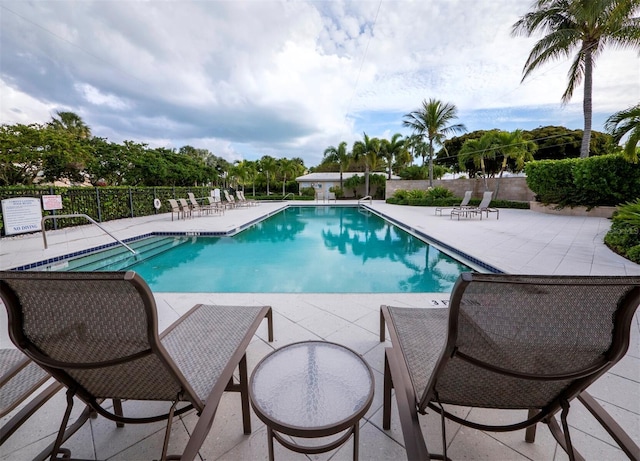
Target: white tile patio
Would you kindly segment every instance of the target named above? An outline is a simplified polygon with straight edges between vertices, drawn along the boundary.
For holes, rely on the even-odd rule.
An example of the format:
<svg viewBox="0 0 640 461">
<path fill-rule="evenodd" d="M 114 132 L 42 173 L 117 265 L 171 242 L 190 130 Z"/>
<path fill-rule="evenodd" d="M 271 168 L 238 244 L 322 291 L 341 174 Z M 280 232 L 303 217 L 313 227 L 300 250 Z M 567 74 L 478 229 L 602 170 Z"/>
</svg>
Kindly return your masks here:
<svg viewBox="0 0 640 461">
<path fill-rule="evenodd" d="M 361 460 L 397 460 L 405 457 L 398 417 L 394 407 L 391 431 L 382 430 L 382 381 L 384 344 L 378 341 L 379 305 L 384 304 L 423 307 L 442 303 L 449 295 L 438 293 L 404 294 L 374 294 L 168 293 L 156 293 L 161 330 L 196 303 L 227 304 L 268 304 L 274 308 L 275 342 L 266 342 L 266 326 L 261 328 L 248 349 L 249 370 L 271 350 L 296 341 L 318 338 L 343 344 L 361 353 L 374 370 L 376 389 L 373 405 L 361 423 Z M 372 208 L 469 255 L 508 273 L 612 275 L 640 274 L 640 267 L 611 252 L 601 241 L 611 224 L 607 219 L 549 215 L 523 210 L 501 210 L 500 218 L 451 220 L 448 216 L 435 216 L 433 208 L 397 206 L 373 201 Z M 119 430 L 111 422 L 100 417 L 91 420 L 65 444 L 75 456 L 88 459 L 143 460 L 158 458 L 161 451 L 163 423 L 139 426 L 129 425 Z M 455 459 L 500 459 L 563 460 L 568 459 L 546 429 L 541 426 L 534 444 L 525 443 L 523 432 L 497 434 L 483 432 L 448 424 L 449 456 Z M 591 393 L 621 423 L 636 442 L 640 444 L 640 329 L 636 313 L 632 333 L 632 344 L 624 360 L 590 389 Z M 200 454 L 205 460 L 267 460 L 266 429 L 254 415 L 252 435 L 243 435 L 238 395 L 224 395 L 212 428 Z M 47 232 L 49 249 L 44 250 L 41 233 L 0 239 L 0 269 L 7 269 L 107 243 L 111 240 L 95 226 L 82 226 L 77 228 Z M 226 211 L 224 216 L 199 217 L 172 222 L 169 214 L 107 222 L 104 227 L 121 239 L 157 231 L 201 232 L 228 231 L 287 205 L 283 203 L 261 203 L 260 206 Z M 0 461 L 31 459 L 52 441 L 64 409 L 64 395 L 61 391 L 0 448 Z M 627 459 L 580 404 L 575 403 L 569 417 L 573 439 L 587 459 Z M 289 452 L 276 444 L 276 460 L 350 460 L 352 445 L 349 441 L 345 446 L 327 454 L 307 456 Z M 189 414 L 174 423 L 170 452 L 181 452 L 194 425 L 195 415 Z M 436 414 L 422 417 L 423 430 L 432 451 L 441 451 L 440 422 Z M 473 409 L 470 416 L 487 417 L 493 421 L 506 421 L 514 416 L 506 412 Z M 8 338 L 6 311 L 0 308 L 0 348 L 13 347 Z"/>
</svg>

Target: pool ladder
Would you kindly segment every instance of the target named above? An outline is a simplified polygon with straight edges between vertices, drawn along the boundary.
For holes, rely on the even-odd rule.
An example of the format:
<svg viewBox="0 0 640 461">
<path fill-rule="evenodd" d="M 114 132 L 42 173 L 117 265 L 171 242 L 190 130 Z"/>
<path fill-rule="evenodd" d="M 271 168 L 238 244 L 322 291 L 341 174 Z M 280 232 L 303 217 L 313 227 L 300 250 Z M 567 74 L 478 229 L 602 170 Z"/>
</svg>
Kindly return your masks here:
<svg viewBox="0 0 640 461">
<path fill-rule="evenodd" d="M 94 224 L 128 250 L 134 255 L 137 255 L 137 252 L 116 237 L 107 230 L 92 218 L 85 214 L 69 214 L 65 215 L 50 215 L 44 216 L 41 220 L 41 225 L 44 247 L 46 250 L 48 247 L 46 236 L 45 222 L 47 219 L 70 218 L 84 218 Z"/>
</svg>

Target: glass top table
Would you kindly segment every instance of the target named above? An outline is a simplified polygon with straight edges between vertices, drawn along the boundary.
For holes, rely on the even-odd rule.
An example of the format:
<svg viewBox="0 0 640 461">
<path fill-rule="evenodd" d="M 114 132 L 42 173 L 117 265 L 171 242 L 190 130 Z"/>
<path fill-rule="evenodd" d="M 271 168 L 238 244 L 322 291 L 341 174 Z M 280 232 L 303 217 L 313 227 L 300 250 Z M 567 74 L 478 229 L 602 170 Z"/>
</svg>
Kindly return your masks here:
<svg viewBox="0 0 640 461">
<path fill-rule="evenodd" d="M 358 457 L 358 431 L 359 422 L 371 405 L 374 391 L 373 373 L 362 357 L 350 349 L 334 343 L 318 341 L 306 341 L 288 345 L 269 354 L 256 366 L 251 376 L 249 388 L 252 406 L 257 416 L 267 425 L 269 449 L 269 459 L 273 461 L 273 438 L 286 447 L 297 452 L 310 454 L 321 453 L 339 447 L 354 434 L 354 460 Z M 334 442 L 319 446 L 308 447 L 283 439 L 280 434 L 306 438 L 326 437 L 348 430 Z"/>
</svg>

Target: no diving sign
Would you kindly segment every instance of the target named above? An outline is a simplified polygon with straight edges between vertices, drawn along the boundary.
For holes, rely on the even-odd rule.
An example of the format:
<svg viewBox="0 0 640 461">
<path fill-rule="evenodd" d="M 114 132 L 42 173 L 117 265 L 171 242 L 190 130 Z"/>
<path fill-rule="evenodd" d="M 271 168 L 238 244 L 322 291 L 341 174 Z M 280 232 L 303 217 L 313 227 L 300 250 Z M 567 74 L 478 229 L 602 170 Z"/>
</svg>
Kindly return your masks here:
<svg viewBox="0 0 640 461">
<path fill-rule="evenodd" d="M 32 197 L 21 197 L 2 200 L 2 212 L 4 223 L 5 234 L 10 235 L 29 232 L 40 231 L 42 215 L 40 199 Z"/>
</svg>

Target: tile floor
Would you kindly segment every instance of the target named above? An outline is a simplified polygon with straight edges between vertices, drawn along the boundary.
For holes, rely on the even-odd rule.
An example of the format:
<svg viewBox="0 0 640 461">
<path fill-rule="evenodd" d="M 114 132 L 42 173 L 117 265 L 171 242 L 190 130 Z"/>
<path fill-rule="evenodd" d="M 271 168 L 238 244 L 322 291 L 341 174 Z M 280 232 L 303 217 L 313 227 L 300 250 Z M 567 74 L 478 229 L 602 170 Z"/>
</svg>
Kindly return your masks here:
<svg viewBox="0 0 640 461">
<path fill-rule="evenodd" d="M 422 307 L 440 304 L 449 295 L 438 293 L 404 294 L 280 294 L 156 293 L 161 330 L 196 303 L 270 305 L 274 308 L 275 342 L 266 342 L 266 326 L 261 327 L 248 349 L 249 372 L 264 355 L 274 349 L 299 340 L 320 339 L 344 344 L 362 354 L 375 372 L 376 390 L 373 404 L 361 423 L 360 460 L 403 460 L 405 454 L 397 413 L 394 406 L 391 430 L 382 430 L 382 401 L 383 349 L 391 344 L 378 341 L 379 305 L 384 304 Z M 500 218 L 451 220 L 448 216 L 435 216 L 433 208 L 396 206 L 374 201 L 370 208 L 508 273 L 640 275 L 640 267 L 612 253 L 601 241 L 611 225 L 607 219 L 549 215 L 523 210 L 501 210 Z M 103 417 L 91 420 L 66 443 L 75 457 L 88 459 L 139 460 L 157 459 L 161 451 L 164 423 L 117 428 Z M 495 434 L 478 431 L 447 423 L 448 454 L 452 459 L 533 460 L 567 460 L 546 428 L 540 428 L 535 444 L 524 443 L 524 432 Z M 640 328 L 636 314 L 632 332 L 632 344 L 626 356 L 613 370 L 591 387 L 590 392 L 623 426 L 636 442 L 640 444 Z M 223 397 L 211 431 L 200 452 L 202 460 L 267 460 L 266 428 L 254 415 L 252 435 L 243 435 L 238 394 L 228 394 Z M 44 251 L 41 233 L 0 239 L 0 269 L 7 269 L 107 243 L 110 239 L 94 226 L 83 226 L 72 229 L 47 232 L 49 248 Z M 259 206 L 226 211 L 224 216 L 200 217 L 172 222 L 169 214 L 108 222 L 103 225 L 121 239 L 157 231 L 199 232 L 204 231 L 232 231 L 261 216 L 278 210 L 285 203 L 263 203 Z M 0 448 L 0 461 L 33 459 L 53 438 L 64 409 L 64 393 L 59 393 Z M 587 459 L 602 460 L 627 459 L 580 404 L 575 403 L 569 417 L 573 440 Z M 277 460 L 350 460 L 353 446 L 350 440 L 345 446 L 325 454 L 308 456 L 292 453 L 276 444 L 275 455 Z M 189 413 L 173 424 L 170 452 L 181 452 L 195 423 L 195 416 Z M 431 452 L 441 451 L 440 420 L 432 414 L 420 418 Z M 514 414 L 499 411 L 459 409 L 458 413 L 471 418 L 485 418 L 495 422 L 512 421 Z M 6 332 L 6 311 L 0 308 L 0 348 L 12 347 Z"/>
</svg>

